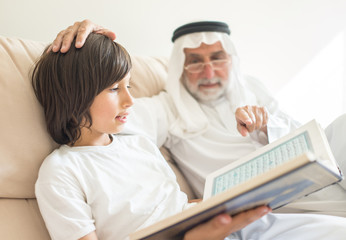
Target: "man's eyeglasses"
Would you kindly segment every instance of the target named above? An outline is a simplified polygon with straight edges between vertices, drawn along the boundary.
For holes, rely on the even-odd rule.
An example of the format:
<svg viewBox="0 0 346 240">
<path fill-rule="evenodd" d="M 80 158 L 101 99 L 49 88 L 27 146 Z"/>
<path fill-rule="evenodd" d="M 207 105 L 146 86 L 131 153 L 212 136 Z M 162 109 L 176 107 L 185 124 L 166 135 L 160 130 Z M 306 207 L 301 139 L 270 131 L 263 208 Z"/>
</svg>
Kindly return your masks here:
<svg viewBox="0 0 346 240">
<path fill-rule="evenodd" d="M 213 60 L 209 62 L 203 63 L 196 63 L 190 64 L 184 67 L 184 69 L 191 73 L 199 73 L 203 71 L 205 66 L 206 65 L 210 64 L 214 71 L 215 70 L 220 70 L 227 66 L 230 61 L 230 59 L 221 59 L 217 60 Z"/>
</svg>

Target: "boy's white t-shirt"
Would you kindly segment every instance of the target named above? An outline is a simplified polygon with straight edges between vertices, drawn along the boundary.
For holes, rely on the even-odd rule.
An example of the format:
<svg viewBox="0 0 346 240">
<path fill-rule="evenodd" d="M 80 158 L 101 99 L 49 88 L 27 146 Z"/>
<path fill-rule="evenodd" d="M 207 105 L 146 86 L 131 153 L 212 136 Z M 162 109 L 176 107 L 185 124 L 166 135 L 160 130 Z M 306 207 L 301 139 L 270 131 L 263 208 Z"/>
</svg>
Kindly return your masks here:
<svg viewBox="0 0 346 240">
<path fill-rule="evenodd" d="M 64 145 L 49 155 L 44 161 L 40 169 L 35 191 L 39 206 L 41 212 L 52 239 L 74 240 L 82 237 L 96 229 L 96 233 L 99 239 L 126 239 L 130 233 L 183 210 L 187 205 L 187 197 L 180 189 L 175 176 L 156 146 L 145 137 L 129 135 L 114 135 L 112 143 L 107 146 L 71 147 Z"/>
</svg>

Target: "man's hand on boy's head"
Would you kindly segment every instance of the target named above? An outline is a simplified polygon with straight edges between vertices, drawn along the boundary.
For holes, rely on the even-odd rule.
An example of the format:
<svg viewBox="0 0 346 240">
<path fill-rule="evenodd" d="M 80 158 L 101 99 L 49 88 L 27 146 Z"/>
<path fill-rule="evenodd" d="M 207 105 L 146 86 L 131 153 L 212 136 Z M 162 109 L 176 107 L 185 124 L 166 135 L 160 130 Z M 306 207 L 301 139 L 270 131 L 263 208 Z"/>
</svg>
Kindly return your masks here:
<svg viewBox="0 0 346 240">
<path fill-rule="evenodd" d="M 68 51 L 74 38 L 76 37 L 76 42 L 75 47 L 80 48 L 83 46 L 88 35 L 93 32 L 104 35 L 111 39 L 111 40 L 115 40 L 116 36 L 114 32 L 104 28 L 102 26 L 95 24 L 89 20 L 84 20 L 81 22 L 75 22 L 74 25 L 70 26 L 66 29 L 61 31 L 53 42 L 51 46 L 48 51 L 58 52 L 60 49 L 60 52 L 65 53 Z"/>
</svg>

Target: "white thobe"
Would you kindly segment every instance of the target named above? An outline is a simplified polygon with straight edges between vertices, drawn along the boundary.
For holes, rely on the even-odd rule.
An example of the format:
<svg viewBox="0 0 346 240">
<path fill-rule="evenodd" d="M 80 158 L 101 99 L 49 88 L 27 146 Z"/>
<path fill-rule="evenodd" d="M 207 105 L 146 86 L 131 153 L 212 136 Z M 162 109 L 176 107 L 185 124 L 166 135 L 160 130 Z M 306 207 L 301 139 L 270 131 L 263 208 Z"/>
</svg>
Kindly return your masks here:
<svg viewBox="0 0 346 240">
<path fill-rule="evenodd" d="M 208 118 L 209 124 L 208 130 L 198 135 L 181 138 L 170 133 L 170 129 L 175 123 L 176 115 L 175 117 L 174 109 L 169 100 L 169 96 L 165 93 L 161 93 L 160 95 L 149 98 L 136 99 L 131 115 L 125 131 L 136 133 L 141 133 L 147 136 L 157 143 L 159 147 L 163 145 L 169 148 L 177 164 L 192 187 L 197 197 L 202 197 L 205 180 L 208 174 L 232 162 L 262 146 L 269 142 L 267 137 L 262 131 L 257 131 L 246 137 L 241 136 L 237 129 L 236 124 L 235 115 L 230 109 L 230 104 L 225 98 L 212 106 L 200 105 L 202 110 Z M 285 135 L 297 126 L 294 121 L 289 121 L 289 116 L 277 110 L 275 113 L 270 113 L 268 125 L 268 131 L 269 141 L 274 140 L 281 136 Z"/>
</svg>

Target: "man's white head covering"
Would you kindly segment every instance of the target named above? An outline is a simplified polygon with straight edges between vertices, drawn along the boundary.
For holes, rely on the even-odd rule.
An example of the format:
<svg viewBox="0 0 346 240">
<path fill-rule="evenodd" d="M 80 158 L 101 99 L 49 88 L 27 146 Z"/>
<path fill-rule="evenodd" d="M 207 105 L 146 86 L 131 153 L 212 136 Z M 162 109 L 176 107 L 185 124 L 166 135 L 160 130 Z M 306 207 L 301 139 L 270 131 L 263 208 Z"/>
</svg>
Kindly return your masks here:
<svg viewBox="0 0 346 240">
<path fill-rule="evenodd" d="M 220 41 L 224 49 L 231 57 L 232 63 L 229 76 L 230 76 L 228 87 L 225 97 L 230 101 L 231 111 L 235 112 L 238 107 L 249 105 L 256 105 L 265 106 L 274 100 L 260 83 L 256 84 L 245 82 L 240 72 L 239 60 L 233 44 L 230 39 L 229 34 L 230 32 L 227 24 L 219 22 L 198 22 L 184 25 L 176 30 L 173 36 L 172 40 L 174 44 L 168 66 L 168 78 L 166 88 L 176 108 L 177 114 L 177 118 L 169 130 L 170 133 L 180 138 L 186 138 L 193 137 L 205 132 L 208 128 L 209 124 L 208 118 L 202 110 L 199 103 L 186 89 L 182 83 L 181 79 L 183 74 L 185 59 L 184 48 L 197 48 L 203 43 L 210 45 Z"/>
</svg>

